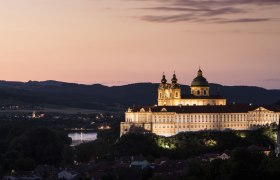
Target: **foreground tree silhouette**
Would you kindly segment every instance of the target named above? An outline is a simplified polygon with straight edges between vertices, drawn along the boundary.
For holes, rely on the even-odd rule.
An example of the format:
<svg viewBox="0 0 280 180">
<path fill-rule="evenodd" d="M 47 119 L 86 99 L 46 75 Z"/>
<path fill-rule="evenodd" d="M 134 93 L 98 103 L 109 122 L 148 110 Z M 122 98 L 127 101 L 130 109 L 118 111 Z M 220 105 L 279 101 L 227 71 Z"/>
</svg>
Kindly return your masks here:
<svg viewBox="0 0 280 180">
<path fill-rule="evenodd" d="M 6 157 L 13 156 L 18 158 L 14 159 L 10 159 L 10 164 L 14 164 L 13 166 L 19 168 L 17 169 L 23 170 L 22 168 L 24 164 L 33 164 L 30 162 L 34 162 L 37 164 L 59 164 L 62 160 L 62 156 L 61 152 L 65 145 L 69 145 L 71 141 L 67 136 L 68 135 L 58 133 L 47 128 L 34 128 L 36 129 L 29 130 L 21 135 L 13 139 L 8 148 L 6 152 Z M 9 158 L 8 159 L 9 162 Z"/>
</svg>

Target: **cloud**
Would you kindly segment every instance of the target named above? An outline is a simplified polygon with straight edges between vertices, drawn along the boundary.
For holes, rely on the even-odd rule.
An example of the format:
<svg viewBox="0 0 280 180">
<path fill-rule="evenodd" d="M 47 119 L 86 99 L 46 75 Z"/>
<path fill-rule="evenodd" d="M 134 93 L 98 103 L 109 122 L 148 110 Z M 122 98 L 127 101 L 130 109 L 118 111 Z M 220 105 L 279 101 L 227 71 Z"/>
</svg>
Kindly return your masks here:
<svg viewBox="0 0 280 180">
<path fill-rule="evenodd" d="M 276 19 L 276 17 L 264 17 L 260 15 L 260 17 L 251 16 L 247 14 L 253 13 L 259 11 L 259 7 L 262 6 L 269 7 L 274 6 L 278 7 L 280 4 L 280 0 L 153 0 L 160 4 L 160 6 L 141 8 L 139 9 L 147 11 L 152 14 L 146 14 L 141 17 L 142 20 L 152 22 L 180 22 L 184 21 L 193 22 L 204 22 L 224 24 L 229 23 L 245 23 L 260 22 L 271 21 L 272 19 Z M 234 19 L 234 14 L 238 14 L 238 18 Z M 226 17 L 228 14 L 232 18 Z M 156 13 L 156 15 L 153 14 Z"/>
<path fill-rule="evenodd" d="M 206 16 L 210 16 L 224 14 L 242 13 L 246 13 L 247 11 L 242 9 L 234 8 L 230 7 L 214 9 L 206 8 L 189 8 L 171 7 L 153 7 L 151 8 L 140 8 L 143 9 L 148 10 L 165 11 L 178 11 L 187 12 L 198 13 L 202 13 L 199 15 Z"/>
<path fill-rule="evenodd" d="M 182 21 L 199 22 L 216 23 L 220 24 L 235 23 L 243 23 L 256 22 L 260 22 L 269 21 L 272 19 L 268 18 L 245 18 L 235 19 L 217 18 L 204 18 L 196 17 L 191 14 L 179 14 L 181 15 L 163 16 L 143 16 L 142 19 L 146 21 L 155 22 L 178 22 Z"/>
<path fill-rule="evenodd" d="M 171 2 L 178 5 L 197 6 L 217 6 L 223 6 L 242 5 L 256 5 L 260 6 L 265 5 L 279 5 L 280 3 L 280 1 L 278 0 L 168 0 L 164 1 L 160 0 L 158 1 L 167 2 Z"/>
<path fill-rule="evenodd" d="M 214 22 L 224 24 L 229 23 L 243 23 L 254 22 L 258 22 L 269 21 L 272 19 L 268 18 L 243 18 L 239 19 L 228 19 L 217 21 Z"/>
<path fill-rule="evenodd" d="M 142 17 L 142 20 L 153 22 L 171 22 L 188 21 L 193 21 L 195 18 L 190 14 L 180 14 L 180 15 L 164 16 L 153 16 L 149 15 L 145 16 Z"/>
</svg>

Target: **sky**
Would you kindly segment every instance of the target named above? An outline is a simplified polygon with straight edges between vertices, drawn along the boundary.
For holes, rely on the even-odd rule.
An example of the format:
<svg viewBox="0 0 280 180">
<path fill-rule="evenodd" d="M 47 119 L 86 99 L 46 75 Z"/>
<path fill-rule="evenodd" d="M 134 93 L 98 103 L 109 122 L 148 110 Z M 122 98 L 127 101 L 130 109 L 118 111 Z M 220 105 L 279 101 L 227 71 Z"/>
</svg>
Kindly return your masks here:
<svg viewBox="0 0 280 180">
<path fill-rule="evenodd" d="M 269 89 L 280 89 L 280 0 L 7 0 L 0 0 L 0 79 L 10 81 L 35 81 L 54 80 L 87 84 L 99 83 L 110 86 L 142 82 L 160 82 L 163 71 L 170 83 L 174 70 L 177 75 L 179 83 L 189 85 L 196 74 L 200 65 L 205 77 L 212 83 L 217 83 L 225 85 L 250 85 L 263 87 Z"/>
</svg>

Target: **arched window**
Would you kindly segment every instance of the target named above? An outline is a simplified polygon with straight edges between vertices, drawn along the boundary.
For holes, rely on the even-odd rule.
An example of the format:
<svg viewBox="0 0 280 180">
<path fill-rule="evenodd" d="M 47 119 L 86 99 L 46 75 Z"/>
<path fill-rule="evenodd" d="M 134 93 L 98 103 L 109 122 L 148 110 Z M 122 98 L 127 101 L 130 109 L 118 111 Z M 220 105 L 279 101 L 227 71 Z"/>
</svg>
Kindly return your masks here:
<svg viewBox="0 0 280 180">
<path fill-rule="evenodd" d="M 159 97 L 162 98 L 162 93 L 160 93 Z"/>
<path fill-rule="evenodd" d="M 176 97 L 178 97 L 178 92 L 176 92 Z"/>
<path fill-rule="evenodd" d="M 205 89 L 204 91 L 204 96 L 208 95 L 207 94 L 207 91 Z"/>
<path fill-rule="evenodd" d="M 198 95 L 200 95 L 200 91 L 198 89 L 197 94 Z"/>
</svg>

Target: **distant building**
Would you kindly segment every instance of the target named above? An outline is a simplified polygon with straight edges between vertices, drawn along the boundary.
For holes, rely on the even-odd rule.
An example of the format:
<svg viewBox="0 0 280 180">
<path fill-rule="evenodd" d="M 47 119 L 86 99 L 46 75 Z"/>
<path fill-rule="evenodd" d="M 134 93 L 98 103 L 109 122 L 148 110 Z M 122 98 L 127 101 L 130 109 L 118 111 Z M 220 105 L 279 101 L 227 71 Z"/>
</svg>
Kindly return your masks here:
<svg viewBox="0 0 280 180">
<path fill-rule="evenodd" d="M 42 178 L 41 177 L 33 176 L 24 176 L 20 177 L 16 176 L 7 176 L 3 177 L 3 180 L 41 180 Z"/>
<path fill-rule="evenodd" d="M 150 166 L 150 163 L 146 160 L 142 160 L 140 161 L 132 161 L 129 167 L 132 168 L 144 170 L 142 169 L 146 168 Z"/>
<path fill-rule="evenodd" d="M 32 116 L 33 119 L 37 118 L 36 117 L 36 111 L 33 111 Z"/>
<path fill-rule="evenodd" d="M 5 180 L 39 180 L 43 179 L 41 177 L 37 176 L 30 171 L 16 172 L 13 170 L 12 173 L 12 175 L 3 177 L 2 179 Z"/>
<path fill-rule="evenodd" d="M 45 117 L 45 114 L 41 113 L 40 114 L 36 114 L 36 111 L 33 111 L 32 116 L 29 118 L 36 119 L 40 119 Z"/>
<path fill-rule="evenodd" d="M 121 122 L 120 135 L 122 135 L 128 132 L 135 127 L 143 128 L 146 131 L 165 136 L 171 136 L 181 132 L 188 131 L 215 130 L 223 130 L 227 129 L 242 130 L 247 130 L 256 128 L 259 126 L 276 123 L 280 115 L 280 105 L 268 106 L 238 105 L 227 105 L 226 100 L 219 95 L 213 96 L 210 95 L 208 82 L 202 75 L 201 69 L 199 69 L 197 77 L 192 81 L 191 88 L 191 95 L 184 99 L 181 98 L 181 90 L 174 73 L 171 84 L 168 84 L 164 74 L 158 89 L 158 105 L 152 106 L 146 106 L 129 108 L 125 114 L 125 122 Z"/>
<path fill-rule="evenodd" d="M 104 125 L 102 125 L 97 128 L 100 130 L 108 130 L 112 128 L 108 125 L 106 124 Z"/>
<path fill-rule="evenodd" d="M 64 170 L 58 173 L 58 179 L 62 179 L 69 180 L 77 179 L 78 173 L 73 171 L 70 171 Z"/>
<path fill-rule="evenodd" d="M 226 160 L 230 159 L 230 156 L 228 154 L 224 153 L 220 154 L 222 155 L 218 155 L 214 157 L 210 157 L 209 160 L 210 162 L 217 159 Z"/>
</svg>

